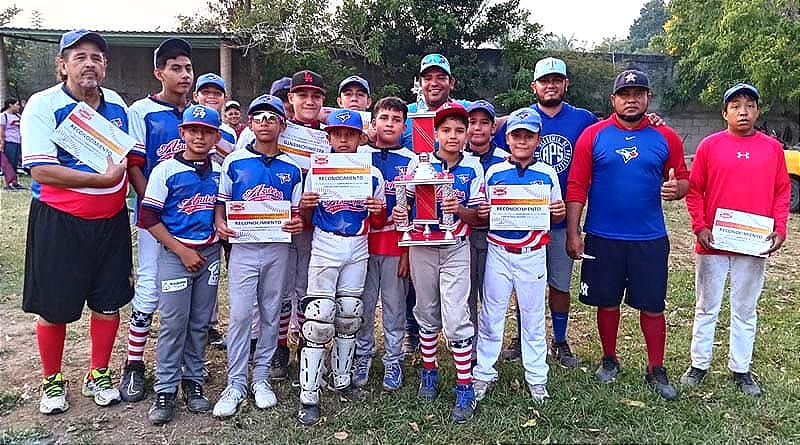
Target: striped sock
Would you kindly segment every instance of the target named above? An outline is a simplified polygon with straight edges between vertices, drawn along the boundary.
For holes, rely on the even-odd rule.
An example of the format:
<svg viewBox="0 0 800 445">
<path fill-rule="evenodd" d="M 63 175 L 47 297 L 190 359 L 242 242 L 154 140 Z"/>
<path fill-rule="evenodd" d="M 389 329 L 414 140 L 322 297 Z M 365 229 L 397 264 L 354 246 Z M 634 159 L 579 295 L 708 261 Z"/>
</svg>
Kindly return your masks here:
<svg viewBox="0 0 800 445">
<path fill-rule="evenodd" d="M 291 300 L 285 299 L 281 305 L 279 319 L 278 344 L 283 346 L 287 345 L 288 334 L 290 325 L 292 310 Z"/>
<path fill-rule="evenodd" d="M 437 356 L 438 333 L 431 333 L 419 330 L 420 349 L 423 361 L 423 367 L 428 370 L 437 369 L 437 364 L 436 358 Z"/>
<path fill-rule="evenodd" d="M 149 332 L 151 327 L 153 314 L 147 314 L 136 310 L 132 310 L 129 328 L 128 351 L 128 363 L 136 361 L 143 361 L 143 354 Z"/>
<path fill-rule="evenodd" d="M 456 370 L 456 376 L 457 384 L 472 384 L 472 378 L 471 359 L 473 346 L 472 345 L 472 339 L 467 339 L 465 340 L 451 342 L 450 347 L 452 351 Z"/>
</svg>

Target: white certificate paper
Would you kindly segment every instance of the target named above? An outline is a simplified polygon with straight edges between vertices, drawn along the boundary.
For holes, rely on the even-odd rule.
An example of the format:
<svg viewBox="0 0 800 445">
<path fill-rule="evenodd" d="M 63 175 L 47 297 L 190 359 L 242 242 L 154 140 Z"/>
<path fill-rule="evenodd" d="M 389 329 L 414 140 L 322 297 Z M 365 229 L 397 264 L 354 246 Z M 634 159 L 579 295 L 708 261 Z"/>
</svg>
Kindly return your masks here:
<svg viewBox="0 0 800 445">
<path fill-rule="evenodd" d="M 325 154 L 312 154 L 310 173 L 312 177 L 311 191 L 319 193 L 321 201 L 363 201 L 372 194 L 371 156 L 367 153 L 329 153 Z"/>
<path fill-rule="evenodd" d="M 278 142 L 279 148 L 291 158 L 303 171 L 307 171 L 310 167 L 311 154 L 315 153 L 327 153 L 331 151 L 330 145 L 327 139 L 327 135 L 325 131 L 312 129 L 288 122 L 286 129 L 280 134 Z"/>
<path fill-rule="evenodd" d="M 50 139 L 77 159 L 99 173 L 104 173 L 108 168 L 107 156 L 111 156 L 114 163 L 120 163 L 131 149 L 138 143 L 135 139 L 123 131 L 115 124 L 98 113 L 90 106 L 84 102 L 79 102 L 56 129 Z"/>
<path fill-rule="evenodd" d="M 489 202 L 491 206 L 490 215 L 490 230 L 550 230 L 550 186 L 542 184 L 533 184 L 529 185 L 501 185 L 489 186 Z"/>
<path fill-rule="evenodd" d="M 774 231 L 774 220 L 768 217 L 734 210 L 720 208 L 716 211 L 712 233 L 714 241 L 712 245 L 715 249 L 722 250 L 754 256 L 767 257 L 761 253 L 771 248 L 771 241 L 767 240 L 767 236 Z"/>
<path fill-rule="evenodd" d="M 291 234 L 282 230 L 282 226 L 291 219 L 291 203 L 287 201 L 227 201 L 226 206 L 228 227 L 237 233 L 237 237 L 229 239 L 231 243 L 273 243 L 278 242 L 287 243 L 291 242 Z"/>
</svg>

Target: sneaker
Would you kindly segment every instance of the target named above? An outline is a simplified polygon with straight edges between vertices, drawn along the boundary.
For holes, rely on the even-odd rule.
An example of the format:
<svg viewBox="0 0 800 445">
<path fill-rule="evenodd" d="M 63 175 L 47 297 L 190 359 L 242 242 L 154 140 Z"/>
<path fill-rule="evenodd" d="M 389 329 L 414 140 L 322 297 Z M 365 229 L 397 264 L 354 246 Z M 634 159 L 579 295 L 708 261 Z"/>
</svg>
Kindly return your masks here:
<svg viewBox="0 0 800 445">
<path fill-rule="evenodd" d="M 401 388 L 403 381 L 403 372 L 402 367 L 400 363 L 391 363 L 385 366 L 385 371 L 383 381 L 383 389 L 390 391 L 395 391 Z"/>
<path fill-rule="evenodd" d="M 223 334 L 218 330 L 214 327 L 209 327 L 208 330 L 207 341 L 209 345 L 221 350 L 225 350 L 227 346 L 225 338 Z"/>
<path fill-rule="evenodd" d="M 288 345 L 278 345 L 274 353 L 270 366 L 270 379 L 276 381 L 283 380 L 287 378 L 289 374 L 289 363 L 290 351 Z"/>
<path fill-rule="evenodd" d="M 520 341 L 519 337 L 513 337 L 511 342 L 508 346 L 502 353 L 502 357 L 506 360 L 513 361 L 518 360 L 521 356 L 521 350 Z"/>
<path fill-rule="evenodd" d="M 473 381 L 473 385 L 475 396 L 476 401 L 480 402 L 484 399 L 489 388 L 491 384 L 491 382 L 486 381 L 474 378 Z"/>
<path fill-rule="evenodd" d="M 560 342 L 553 342 L 551 345 L 551 352 L 557 363 L 564 368 L 576 368 L 579 361 L 577 357 L 573 354 L 567 341 L 564 340 Z"/>
<path fill-rule="evenodd" d="M 110 372 L 108 368 L 96 368 L 87 373 L 84 379 L 84 384 L 82 390 L 82 394 L 87 397 L 93 397 L 95 403 L 99 406 L 108 406 L 118 403 L 121 399 L 120 392 L 112 384 Z"/>
<path fill-rule="evenodd" d="M 176 394 L 174 393 L 160 392 L 156 394 L 156 399 L 151 407 L 149 411 L 149 419 L 152 425 L 163 425 L 173 420 L 175 411 L 175 404 Z"/>
<path fill-rule="evenodd" d="M 215 405 L 212 412 L 213 416 L 223 418 L 235 415 L 240 405 L 246 400 L 246 396 L 234 387 L 228 386 L 221 394 L 219 399 Z"/>
<path fill-rule="evenodd" d="M 3 190 L 8 191 L 15 191 L 19 190 L 12 185 L 7 185 L 3 187 Z"/>
<path fill-rule="evenodd" d="M 22 185 L 18 183 L 11 185 L 17 190 L 28 190 L 28 187 Z"/>
<path fill-rule="evenodd" d="M 423 400 L 428 401 L 434 401 L 437 397 L 439 392 L 438 385 L 438 369 L 435 368 L 430 370 L 423 368 L 420 371 L 420 383 L 418 391 L 418 397 Z"/>
<path fill-rule="evenodd" d="M 618 361 L 612 356 L 604 356 L 600 365 L 597 369 L 595 375 L 596 380 L 602 383 L 611 383 L 616 379 L 620 371 L 620 366 Z"/>
<path fill-rule="evenodd" d="M 260 381 L 252 385 L 252 390 L 257 408 L 261 409 L 265 409 L 273 407 L 277 405 L 277 398 L 268 381 Z"/>
<path fill-rule="evenodd" d="M 65 383 L 62 374 L 59 372 L 43 379 L 42 386 L 42 396 L 39 407 L 39 411 L 44 414 L 57 414 L 65 412 L 69 408 L 69 404 L 66 399 Z"/>
<path fill-rule="evenodd" d="M 352 373 L 352 384 L 360 388 L 366 386 L 368 382 L 370 367 L 371 369 L 371 363 L 372 357 L 367 355 L 355 355 Z"/>
<path fill-rule="evenodd" d="M 206 413 L 210 408 L 210 402 L 204 394 L 203 386 L 197 382 L 189 380 L 183 380 L 181 384 L 183 398 L 188 410 L 193 413 Z"/>
<path fill-rule="evenodd" d="M 144 399 L 146 395 L 144 373 L 145 375 L 145 364 L 141 361 L 131 361 L 125 365 L 120 382 L 119 389 L 121 398 L 126 402 L 131 403 L 140 401 Z"/>
<path fill-rule="evenodd" d="M 417 351 L 419 347 L 419 336 L 407 333 L 404 338 L 402 346 L 402 351 L 407 358 L 414 355 Z"/>
<path fill-rule="evenodd" d="M 666 369 L 661 366 L 654 366 L 651 372 L 645 375 L 645 382 L 654 389 L 657 394 L 666 400 L 676 400 L 678 397 L 678 393 L 675 387 L 671 385 L 668 379 Z"/>
<path fill-rule="evenodd" d="M 319 405 L 304 404 L 300 404 L 298 412 L 297 417 L 301 424 L 305 426 L 310 426 L 314 425 L 318 423 L 321 417 L 321 413 Z"/>
<path fill-rule="evenodd" d="M 472 384 L 457 384 L 455 390 L 456 401 L 451 411 L 451 417 L 454 423 L 463 423 L 467 422 L 473 418 L 476 406 L 477 406 L 476 395 Z"/>
<path fill-rule="evenodd" d="M 694 386 L 700 384 L 707 374 L 707 370 L 704 370 L 690 366 L 680 378 L 680 383 L 684 385 L 690 386 Z"/>
<path fill-rule="evenodd" d="M 528 384 L 528 388 L 532 398 L 536 403 L 544 403 L 545 399 L 549 398 L 549 394 L 546 388 L 546 384 Z"/>
<path fill-rule="evenodd" d="M 336 390 L 338 393 L 348 401 L 353 401 L 358 402 L 366 400 L 366 392 L 361 388 L 356 386 L 352 383 L 345 388 Z"/>
<path fill-rule="evenodd" d="M 761 391 L 760 387 L 756 381 L 752 378 L 752 374 L 749 372 L 743 373 L 739 373 L 733 372 L 732 375 L 733 380 L 737 387 L 745 394 L 753 397 L 757 397 L 761 395 Z"/>
</svg>

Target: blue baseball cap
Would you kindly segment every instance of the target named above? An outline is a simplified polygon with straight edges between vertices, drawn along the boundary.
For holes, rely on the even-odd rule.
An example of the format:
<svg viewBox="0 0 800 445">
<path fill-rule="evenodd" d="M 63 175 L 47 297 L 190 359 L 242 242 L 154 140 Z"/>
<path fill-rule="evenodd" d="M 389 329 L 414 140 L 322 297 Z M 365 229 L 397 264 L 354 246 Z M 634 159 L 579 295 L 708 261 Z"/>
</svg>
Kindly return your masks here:
<svg viewBox="0 0 800 445">
<path fill-rule="evenodd" d="M 179 38 L 168 38 L 161 43 L 154 51 L 153 64 L 157 69 L 157 61 L 160 56 L 166 53 L 175 57 L 182 55 L 191 58 L 192 52 L 192 47 L 186 40 Z"/>
<path fill-rule="evenodd" d="M 253 99 L 248 108 L 248 115 L 252 115 L 255 111 L 259 111 L 259 109 L 270 109 L 286 119 L 286 115 L 282 100 L 276 96 L 265 94 Z"/>
<path fill-rule="evenodd" d="M 333 128 L 342 127 L 351 128 L 363 133 L 363 121 L 359 112 L 346 109 L 335 109 L 328 116 L 326 123 L 325 131 L 330 132 Z"/>
<path fill-rule="evenodd" d="M 451 71 L 449 61 L 442 54 L 429 54 L 423 57 L 421 61 L 420 69 L 419 73 L 422 74 L 427 70 L 431 68 L 437 67 L 443 70 L 449 75 L 451 75 Z"/>
<path fill-rule="evenodd" d="M 754 86 L 750 84 L 740 82 L 731 87 L 724 93 L 723 98 L 723 104 L 727 104 L 732 96 L 738 93 L 743 93 L 752 96 L 756 99 L 757 103 L 760 99 L 760 95 L 758 89 Z"/>
<path fill-rule="evenodd" d="M 489 102 L 485 100 L 480 100 L 473 102 L 468 106 L 466 110 L 469 115 L 475 111 L 483 111 L 487 113 L 490 117 L 493 122 L 494 122 L 496 115 L 494 106 Z"/>
<path fill-rule="evenodd" d="M 224 93 L 226 92 L 225 80 L 218 75 L 214 73 L 208 73 L 202 75 L 197 78 L 195 92 L 197 92 L 203 87 L 207 85 L 212 85 L 216 87 Z"/>
<path fill-rule="evenodd" d="M 82 40 L 87 40 L 95 44 L 103 53 L 107 53 L 107 44 L 103 37 L 98 33 L 89 31 L 85 29 L 79 29 L 64 33 L 60 39 L 59 48 L 59 54 L 63 53 L 63 51 L 75 45 Z"/>
<path fill-rule="evenodd" d="M 201 105 L 193 105 L 184 109 L 183 120 L 179 127 L 183 127 L 191 125 L 201 125 L 216 129 L 219 129 L 221 122 L 220 116 L 218 112 L 212 108 Z"/>
<path fill-rule="evenodd" d="M 366 90 L 367 95 L 370 95 L 370 89 L 368 81 L 360 76 L 354 75 L 355 76 L 350 76 L 346 78 L 339 84 L 339 88 L 338 92 L 341 93 L 348 85 L 352 84 L 356 84 L 360 86 Z"/>
<path fill-rule="evenodd" d="M 506 135 L 518 129 L 525 129 L 534 133 L 540 133 L 542 121 L 540 116 L 534 109 L 525 107 L 517 110 L 510 114 L 507 121 Z"/>
<path fill-rule="evenodd" d="M 550 57 L 539 60 L 536 64 L 534 71 L 534 81 L 551 74 L 557 74 L 567 78 L 567 70 L 565 62 L 563 60 L 551 57 Z"/>
<path fill-rule="evenodd" d="M 283 77 L 277 80 L 276 80 L 271 84 L 270 93 L 271 95 L 275 95 L 279 91 L 284 89 L 288 91 L 291 86 L 291 78 L 287 77 Z"/>
</svg>

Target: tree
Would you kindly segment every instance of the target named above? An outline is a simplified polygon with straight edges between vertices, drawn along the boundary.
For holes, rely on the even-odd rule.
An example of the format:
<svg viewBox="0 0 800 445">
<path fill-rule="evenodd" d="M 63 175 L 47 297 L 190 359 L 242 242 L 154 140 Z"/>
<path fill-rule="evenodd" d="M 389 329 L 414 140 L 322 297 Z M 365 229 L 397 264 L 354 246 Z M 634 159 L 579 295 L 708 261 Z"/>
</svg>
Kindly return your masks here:
<svg viewBox="0 0 800 445">
<path fill-rule="evenodd" d="M 663 27 L 669 18 L 666 6 L 663 0 L 650 0 L 640 9 L 640 15 L 629 28 L 629 34 L 628 39 L 631 49 L 635 52 L 652 52 L 648 50 L 650 41 L 654 37 L 665 33 Z"/>
</svg>

